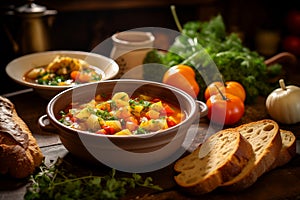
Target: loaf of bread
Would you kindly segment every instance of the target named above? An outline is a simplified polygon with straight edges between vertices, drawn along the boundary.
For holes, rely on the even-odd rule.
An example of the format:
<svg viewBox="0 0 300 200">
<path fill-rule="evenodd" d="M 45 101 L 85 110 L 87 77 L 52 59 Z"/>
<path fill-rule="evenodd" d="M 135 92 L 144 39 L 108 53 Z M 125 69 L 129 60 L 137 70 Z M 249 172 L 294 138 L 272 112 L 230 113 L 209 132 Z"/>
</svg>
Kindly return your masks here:
<svg viewBox="0 0 300 200">
<path fill-rule="evenodd" d="M 271 167 L 271 169 L 282 166 L 288 163 L 296 154 L 296 138 L 294 134 L 290 131 L 280 129 L 280 134 L 282 141 L 282 147 L 279 154 L 277 158 Z"/>
<path fill-rule="evenodd" d="M 248 163 L 244 168 L 241 173 L 234 178 L 222 184 L 222 188 L 231 191 L 235 191 L 244 189 L 250 186 L 263 174 L 269 170 L 277 158 L 282 147 L 282 142 L 278 125 L 275 121 L 266 119 L 241 125 L 235 129 L 243 135 L 250 143 L 254 151 L 254 157 Z"/>
<path fill-rule="evenodd" d="M 209 192 L 213 190 L 225 182 L 230 180 L 240 173 L 244 167 L 248 164 L 248 162 L 254 155 L 251 145 L 239 132 L 232 129 L 228 129 L 226 130 L 222 130 L 211 136 L 197 149 L 187 156 L 180 159 L 175 163 L 174 168 L 179 174 L 174 177 L 178 185 L 179 185 L 189 192 L 195 194 L 201 194 Z"/>
<path fill-rule="evenodd" d="M 13 104 L 11 101 L 4 97 L 0 96 L 0 158 L 1 162 L 0 167 L 0 173 L 9 175 L 16 178 L 24 178 L 28 176 L 34 172 L 35 168 L 41 164 L 43 160 L 43 155 L 36 141 L 28 127 L 23 120 L 19 117 Z"/>
</svg>

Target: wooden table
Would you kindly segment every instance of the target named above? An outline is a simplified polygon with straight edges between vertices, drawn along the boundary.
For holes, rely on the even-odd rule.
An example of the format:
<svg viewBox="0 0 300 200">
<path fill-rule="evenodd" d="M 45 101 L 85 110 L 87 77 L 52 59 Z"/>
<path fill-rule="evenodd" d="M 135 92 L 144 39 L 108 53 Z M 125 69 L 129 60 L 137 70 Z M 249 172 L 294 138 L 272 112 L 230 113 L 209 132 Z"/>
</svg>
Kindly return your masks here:
<svg viewBox="0 0 300 200">
<path fill-rule="evenodd" d="M 217 190 L 203 196 L 206 199 L 291 199 L 300 198 L 300 145 L 299 141 L 300 133 L 299 124 L 296 125 L 283 127 L 286 129 L 291 130 L 297 135 L 297 156 L 291 162 L 284 166 L 273 170 L 265 174 L 251 187 L 239 193 L 226 193 Z M 79 160 L 68 152 L 61 143 L 57 133 L 43 130 L 38 124 L 38 120 L 45 112 L 48 101 L 40 97 L 31 90 L 26 90 L 18 93 L 11 94 L 6 96 L 15 104 L 18 113 L 28 125 L 36 139 L 45 157 L 46 163 L 51 160 L 55 160 L 59 157 L 66 160 L 78 169 L 83 171 L 92 170 L 97 170 L 94 166 Z M 160 185 L 164 190 L 160 192 L 150 190 L 140 189 L 129 191 L 127 196 L 123 199 L 181 199 L 185 200 L 192 199 L 200 199 L 198 198 L 189 196 L 182 191 L 176 184 L 173 179 L 175 173 L 173 169 L 173 164 L 164 168 L 153 172 L 145 173 L 146 176 L 150 176 L 154 179 L 154 183 Z M 26 180 L 16 180 L 2 176 L 0 179 L 0 200 L 12 199 L 15 200 L 22 199 L 26 191 Z M 258 110 L 264 112 L 264 107 L 261 101 L 265 99 L 260 99 L 257 104 L 247 107 L 246 114 L 241 123 L 253 120 L 253 118 L 262 118 L 267 117 L 267 115 L 258 114 Z M 203 130 L 199 131 L 203 133 L 207 124 L 207 119 L 203 118 L 200 123 Z M 192 149 L 202 141 L 196 139 L 190 149 Z M 107 172 L 109 168 L 102 165 L 102 170 Z M 127 173 L 120 172 L 122 176 Z M 253 117 L 246 117 L 250 115 Z"/>
</svg>

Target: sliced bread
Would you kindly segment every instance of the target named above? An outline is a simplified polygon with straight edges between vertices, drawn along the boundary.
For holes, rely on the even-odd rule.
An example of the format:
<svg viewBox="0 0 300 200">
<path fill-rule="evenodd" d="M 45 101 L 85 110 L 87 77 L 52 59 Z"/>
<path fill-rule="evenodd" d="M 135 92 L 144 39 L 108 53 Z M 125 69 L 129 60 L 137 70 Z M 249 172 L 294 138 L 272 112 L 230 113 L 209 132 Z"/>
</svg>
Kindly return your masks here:
<svg viewBox="0 0 300 200">
<path fill-rule="evenodd" d="M 239 174 L 234 178 L 222 184 L 221 188 L 231 191 L 235 191 L 244 189 L 250 186 L 264 173 L 269 170 L 275 161 L 278 156 L 282 146 L 282 143 L 278 124 L 272 120 L 266 119 L 241 125 L 234 129 L 239 132 L 249 141 L 252 146 L 255 155 Z"/>
<path fill-rule="evenodd" d="M 251 145 L 239 132 L 232 129 L 225 129 L 227 130 L 222 130 L 209 137 L 204 143 L 190 154 L 177 161 L 174 166 L 175 171 L 180 173 L 174 177 L 177 184 L 192 194 L 202 194 L 210 192 L 225 182 L 230 180 L 241 172 L 251 158 L 255 156 Z"/>
<path fill-rule="evenodd" d="M 280 129 L 280 133 L 282 141 L 282 147 L 279 154 L 277 158 L 273 164 L 271 168 L 271 169 L 282 166 L 288 163 L 296 154 L 296 138 L 294 134 L 290 131 Z"/>
</svg>

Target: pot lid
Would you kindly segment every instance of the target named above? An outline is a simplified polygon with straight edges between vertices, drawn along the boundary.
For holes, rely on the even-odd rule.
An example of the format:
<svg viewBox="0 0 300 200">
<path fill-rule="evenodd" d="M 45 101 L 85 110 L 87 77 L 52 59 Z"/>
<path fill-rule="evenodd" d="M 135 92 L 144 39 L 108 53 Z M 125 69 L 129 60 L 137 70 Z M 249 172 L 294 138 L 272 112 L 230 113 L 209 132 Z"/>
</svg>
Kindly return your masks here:
<svg viewBox="0 0 300 200">
<path fill-rule="evenodd" d="M 42 13 L 46 11 L 46 7 L 38 5 L 32 2 L 35 0 L 28 0 L 28 3 L 24 5 L 17 8 L 16 9 L 17 12 L 20 13 L 29 14 L 33 14 Z"/>
</svg>

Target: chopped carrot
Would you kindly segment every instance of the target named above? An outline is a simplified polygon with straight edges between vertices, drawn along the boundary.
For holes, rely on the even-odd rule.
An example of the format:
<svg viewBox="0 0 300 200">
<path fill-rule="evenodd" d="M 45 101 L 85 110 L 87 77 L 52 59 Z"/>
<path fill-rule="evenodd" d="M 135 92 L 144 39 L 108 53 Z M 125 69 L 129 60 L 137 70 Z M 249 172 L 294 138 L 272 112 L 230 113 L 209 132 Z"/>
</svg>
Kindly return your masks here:
<svg viewBox="0 0 300 200">
<path fill-rule="evenodd" d="M 167 116 L 169 116 L 175 113 L 174 109 L 172 108 L 167 104 L 165 104 L 164 107 L 165 113 L 166 111 Z"/>
<path fill-rule="evenodd" d="M 75 80 L 79 77 L 80 73 L 79 71 L 75 70 L 71 72 L 70 77 L 74 80 Z"/>
</svg>

